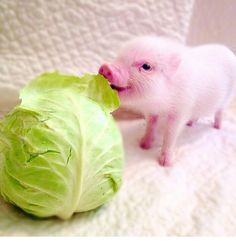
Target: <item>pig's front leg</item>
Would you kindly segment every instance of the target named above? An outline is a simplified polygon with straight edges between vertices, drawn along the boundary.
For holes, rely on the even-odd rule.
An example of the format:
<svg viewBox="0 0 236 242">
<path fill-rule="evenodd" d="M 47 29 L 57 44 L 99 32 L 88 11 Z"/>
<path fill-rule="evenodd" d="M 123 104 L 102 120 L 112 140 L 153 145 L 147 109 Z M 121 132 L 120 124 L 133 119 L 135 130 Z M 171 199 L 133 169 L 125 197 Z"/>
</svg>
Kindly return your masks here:
<svg viewBox="0 0 236 242">
<path fill-rule="evenodd" d="M 163 143 L 160 156 L 158 161 L 161 166 L 170 166 L 172 161 L 172 156 L 175 145 L 178 137 L 182 129 L 185 125 L 185 123 L 181 117 L 176 115 L 168 115 L 167 119 L 166 128 L 163 139 Z"/>
<path fill-rule="evenodd" d="M 143 137 L 140 142 L 140 147 L 144 149 L 150 149 L 155 139 L 156 125 L 157 127 L 158 116 L 156 115 L 150 115 L 147 119 L 147 124 L 145 133 Z"/>
</svg>

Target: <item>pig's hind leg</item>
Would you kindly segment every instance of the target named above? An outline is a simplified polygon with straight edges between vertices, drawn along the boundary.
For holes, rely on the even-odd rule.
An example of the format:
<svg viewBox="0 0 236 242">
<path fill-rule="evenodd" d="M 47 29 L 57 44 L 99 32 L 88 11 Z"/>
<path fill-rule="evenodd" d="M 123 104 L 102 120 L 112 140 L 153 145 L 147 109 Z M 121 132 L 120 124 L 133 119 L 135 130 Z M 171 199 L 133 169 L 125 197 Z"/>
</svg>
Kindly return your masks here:
<svg viewBox="0 0 236 242">
<path fill-rule="evenodd" d="M 223 113 L 222 109 L 219 109 L 215 114 L 213 127 L 217 129 L 220 129 L 222 125 L 222 113 Z"/>
<path fill-rule="evenodd" d="M 147 120 L 147 124 L 145 133 L 143 137 L 140 142 L 140 147 L 143 149 L 150 149 L 155 139 L 155 134 L 157 125 L 158 117 L 157 115 L 150 115 Z"/>
</svg>

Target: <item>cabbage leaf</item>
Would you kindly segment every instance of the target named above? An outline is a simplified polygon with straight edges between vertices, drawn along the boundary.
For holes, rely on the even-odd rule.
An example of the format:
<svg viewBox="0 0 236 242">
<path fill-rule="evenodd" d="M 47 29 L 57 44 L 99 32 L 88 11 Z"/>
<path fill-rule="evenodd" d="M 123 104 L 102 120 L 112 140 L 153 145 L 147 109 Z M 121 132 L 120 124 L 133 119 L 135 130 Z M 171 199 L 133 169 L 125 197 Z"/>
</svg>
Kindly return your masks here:
<svg viewBox="0 0 236 242">
<path fill-rule="evenodd" d="M 57 216 L 63 219 L 68 219 L 76 212 L 82 212 L 97 208 L 112 198 L 121 186 L 122 179 L 123 157 L 122 139 L 119 130 L 110 113 L 119 107 L 119 100 L 116 92 L 111 89 L 107 81 L 100 75 L 87 75 L 80 77 L 65 75 L 55 72 L 43 74 L 28 84 L 20 93 L 21 104 L 13 109 L 10 113 L 6 115 L 0 123 L 0 191 L 5 200 L 21 208 L 26 212 L 39 217 Z"/>
</svg>

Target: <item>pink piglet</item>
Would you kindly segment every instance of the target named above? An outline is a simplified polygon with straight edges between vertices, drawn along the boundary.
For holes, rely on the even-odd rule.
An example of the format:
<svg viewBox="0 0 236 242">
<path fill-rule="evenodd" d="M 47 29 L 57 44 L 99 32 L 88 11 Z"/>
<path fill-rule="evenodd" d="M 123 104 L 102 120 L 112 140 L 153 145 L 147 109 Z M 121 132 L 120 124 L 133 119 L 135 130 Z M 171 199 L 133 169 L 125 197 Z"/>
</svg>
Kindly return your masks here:
<svg viewBox="0 0 236 242">
<path fill-rule="evenodd" d="M 163 116 L 166 120 L 166 124 L 161 151 L 158 160 L 160 165 L 167 166 L 172 163 L 173 155 L 173 151 L 178 137 L 186 123 L 190 126 L 198 119 L 210 115 L 214 115 L 214 122 L 213 127 L 219 129 L 221 126 L 222 114 L 227 105 L 232 98 L 235 92 L 236 82 L 236 57 L 226 46 L 215 44 L 211 44 L 194 47 L 188 47 L 168 38 L 151 36 L 145 36 L 132 40 L 126 44 L 112 64 L 104 64 L 99 68 L 99 73 L 107 78 L 112 88 L 117 90 L 122 104 L 123 105 L 137 111 L 145 116 L 147 121 L 146 131 L 140 142 L 141 148 L 148 149 L 151 147 L 155 138 L 155 132 L 159 117 Z"/>
</svg>

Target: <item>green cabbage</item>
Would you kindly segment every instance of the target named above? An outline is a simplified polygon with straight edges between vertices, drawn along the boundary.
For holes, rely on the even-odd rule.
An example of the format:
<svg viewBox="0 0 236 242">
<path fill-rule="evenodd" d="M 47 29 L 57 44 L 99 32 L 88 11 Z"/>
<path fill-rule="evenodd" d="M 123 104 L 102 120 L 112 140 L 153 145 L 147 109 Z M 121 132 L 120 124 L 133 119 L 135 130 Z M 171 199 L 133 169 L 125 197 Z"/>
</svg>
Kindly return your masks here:
<svg viewBox="0 0 236 242">
<path fill-rule="evenodd" d="M 82 78 L 55 73 L 46 73 L 35 79 L 22 90 L 20 95 L 21 104 L 13 109 L 0 123 L 0 191 L 5 200 L 21 208 L 26 212 L 39 217 L 57 216 L 63 219 L 69 219 L 74 212 L 82 212 L 97 208 L 109 200 L 118 190 L 122 182 L 123 152 L 121 135 L 110 113 L 119 107 L 119 100 L 116 92 L 111 89 L 107 82 L 102 76 L 86 75 Z"/>
</svg>

